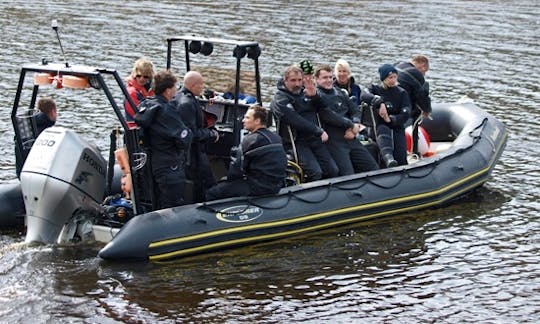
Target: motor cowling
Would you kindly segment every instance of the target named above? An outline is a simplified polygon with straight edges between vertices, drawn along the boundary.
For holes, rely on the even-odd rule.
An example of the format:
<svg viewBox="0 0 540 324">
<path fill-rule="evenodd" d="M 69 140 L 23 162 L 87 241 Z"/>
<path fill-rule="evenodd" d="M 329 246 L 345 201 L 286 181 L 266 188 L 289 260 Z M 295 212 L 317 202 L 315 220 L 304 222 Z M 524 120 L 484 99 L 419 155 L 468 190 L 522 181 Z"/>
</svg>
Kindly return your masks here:
<svg viewBox="0 0 540 324">
<path fill-rule="evenodd" d="M 25 242 L 31 242 L 52 243 L 61 242 L 66 231 L 74 236 L 73 226 L 84 221 L 84 218 L 99 213 L 101 208 L 101 202 L 104 196 L 106 181 L 106 162 L 97 147 L 87 142 L 74 132 L 63 127 L 49 127 L 41 133 L 34 143 L 21 172 L 21 185 L 26 211 L 27 232 Z"/>
</svg>

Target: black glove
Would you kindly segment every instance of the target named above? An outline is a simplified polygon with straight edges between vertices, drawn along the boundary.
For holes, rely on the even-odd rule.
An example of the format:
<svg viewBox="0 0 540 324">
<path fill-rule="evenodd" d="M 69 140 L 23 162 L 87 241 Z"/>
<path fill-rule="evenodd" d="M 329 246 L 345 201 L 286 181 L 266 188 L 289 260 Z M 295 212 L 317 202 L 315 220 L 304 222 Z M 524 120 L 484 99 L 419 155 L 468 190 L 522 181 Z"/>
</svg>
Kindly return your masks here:
<svg viewBox="0 0 540 324">
<path fill-rule="evenodd" d="M 206 99 L 209 99 L 214 97 L 215 95 L 214 91 L 213 91 L 209 89 L 205 89 L 203 95 Z"/>
<path fill-rule="evenodd" d="M 373 108 L 373 109 L 378 110 L 383 102 L 382 98 L 380 96 L 376 95 L 372 98 L 371 104 Z"/>
</svg>

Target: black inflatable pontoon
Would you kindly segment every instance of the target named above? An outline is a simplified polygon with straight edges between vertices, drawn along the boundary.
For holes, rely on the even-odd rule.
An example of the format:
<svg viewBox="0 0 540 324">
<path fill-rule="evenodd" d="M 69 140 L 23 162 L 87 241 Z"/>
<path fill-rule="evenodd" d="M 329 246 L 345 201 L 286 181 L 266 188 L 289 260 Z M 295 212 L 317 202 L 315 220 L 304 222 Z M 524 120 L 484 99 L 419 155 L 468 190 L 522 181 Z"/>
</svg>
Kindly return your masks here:
<svg viewBox="0 0 540 324">
<path fill-rule="evenodd" d="M 505 127 L 491 116 L 473 104 L 434 104 L 433 118 L 422 125 L 430 135 L 434 146 L 443 141 L 447 148 L 433 156 L 405 166 L 308 183 L 282 189 L 279 195 L 255 198 L 242 197 L 178 207 L 137 216 L 125 225 L 112 240 L 98 254 L 105 259 L 139 259 L 162 260 L 280 238 L 390 215 L 441 205 L 465 194 L 485 183 L 503 150 L 507 139 Z"/>
</svg>

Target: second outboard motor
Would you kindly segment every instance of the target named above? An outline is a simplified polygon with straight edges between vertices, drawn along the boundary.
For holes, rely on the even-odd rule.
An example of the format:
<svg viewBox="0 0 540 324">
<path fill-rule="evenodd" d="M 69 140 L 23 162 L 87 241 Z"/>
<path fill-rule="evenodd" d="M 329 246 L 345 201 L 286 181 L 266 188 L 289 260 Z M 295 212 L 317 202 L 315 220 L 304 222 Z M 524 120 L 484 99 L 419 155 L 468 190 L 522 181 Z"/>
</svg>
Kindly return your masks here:
<svg viewBox="0 0 540 324">
<path fill-rule="evenodd" d="M 106 162 L 97 147 L 88 143 L 74 132 L 65 128 L 53 126 L 43 131 L 35 141 L 23 167 L 21 174 L 21 185 L 26 211 L 27 232 L 25 242 L 60 243 L 70 240 L 78 232 L 79 236 L 91 234 L 91 219 L 99 214 L 105 190 L 106 176 Z"/>
</svg>

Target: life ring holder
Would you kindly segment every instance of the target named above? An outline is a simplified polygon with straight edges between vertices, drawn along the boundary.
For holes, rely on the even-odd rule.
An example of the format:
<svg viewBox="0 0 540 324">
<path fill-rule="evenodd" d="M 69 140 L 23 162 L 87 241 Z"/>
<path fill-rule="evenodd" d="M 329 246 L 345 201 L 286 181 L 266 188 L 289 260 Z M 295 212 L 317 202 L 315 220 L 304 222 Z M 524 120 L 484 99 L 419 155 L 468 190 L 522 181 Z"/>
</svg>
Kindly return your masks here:
<svg viewBox="0 0 540 324">
<path fill-rule="evenodd" d="M 57 88 L 68 87 L 66 88 L 81 89 L 88 88 L 90 85 L 88 78 L 79 76 L 71 75 L 65 75 L 61 76 L 59 75 L 55 75 L 51 73 L 36 73 L 34 76 L 34 84 L 39 86 L 50 85 L 55 81 L 57 82 Z"/>
</svg>

